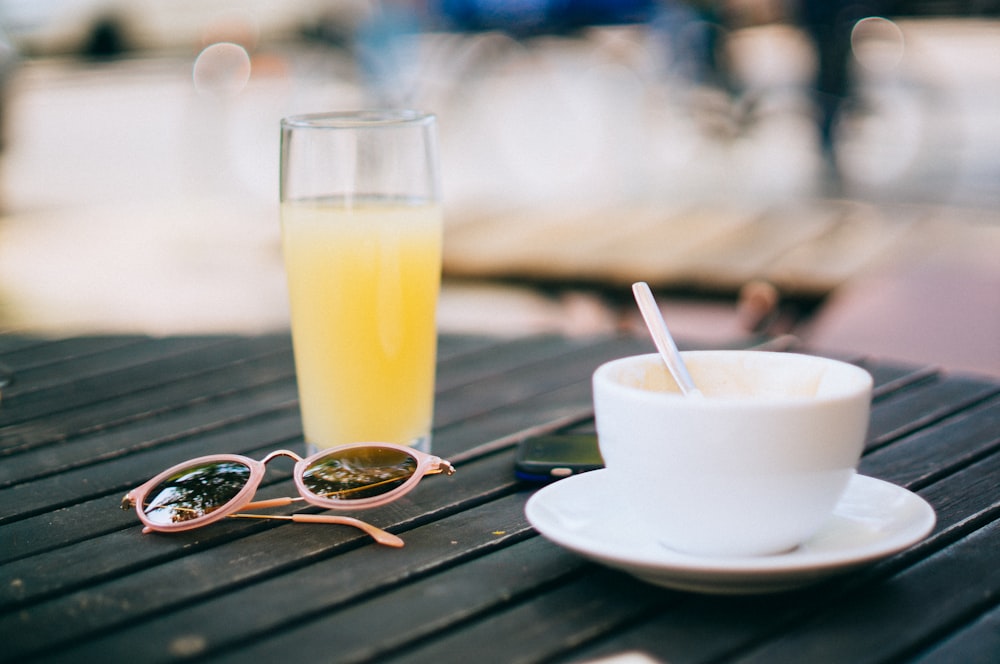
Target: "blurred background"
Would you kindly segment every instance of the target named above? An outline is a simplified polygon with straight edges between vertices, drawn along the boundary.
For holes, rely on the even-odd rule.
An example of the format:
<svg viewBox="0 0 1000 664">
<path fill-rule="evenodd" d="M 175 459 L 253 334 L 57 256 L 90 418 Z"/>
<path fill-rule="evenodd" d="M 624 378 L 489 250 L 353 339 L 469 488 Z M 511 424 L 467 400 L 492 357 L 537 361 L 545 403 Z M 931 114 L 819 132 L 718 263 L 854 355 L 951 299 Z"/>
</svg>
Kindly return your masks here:
<svg viewBox="0 0 1000 664">
<path fill-rule="evenodd" d="M 887 356 L 1000 376 L 1000 0 L 400 0 L 0 0 L 0 330 L 49 334 L 100 332 L 180 333 L 253 332 L 286 328 L 288 320 L 277 213 L 278 122 L 285 115 L 373 106 L 415 106 L 438 114 L 446 201 L 445 280 L 440 313 L 442 330 L 512 335 L 533 333 L 596 334 L 639 328 L 628 284 L 646 279 L 658 294 L 675 335 L 708 346 L 791 336 L 824 349 Z"/>
</svg>

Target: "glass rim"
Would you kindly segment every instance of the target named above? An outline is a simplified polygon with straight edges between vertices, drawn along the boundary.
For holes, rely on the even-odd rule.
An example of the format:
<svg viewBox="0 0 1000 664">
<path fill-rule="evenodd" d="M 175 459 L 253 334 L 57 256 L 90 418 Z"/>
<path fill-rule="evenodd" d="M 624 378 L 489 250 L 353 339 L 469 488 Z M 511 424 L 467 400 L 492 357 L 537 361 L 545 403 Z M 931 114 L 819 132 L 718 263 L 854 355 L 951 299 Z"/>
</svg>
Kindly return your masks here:
<svg viewBox="0 0 1000 664">
<path fill-rule="evenodd" d="M 413 109 L 362 109 L 363 110 L 325 112 L 293 115 L 281 119 L 281 127 L 287 129 L 359 129 L 398 125 L 423 125 L 433 123 L 437 117 L 432 113 Z"/>
</svg>

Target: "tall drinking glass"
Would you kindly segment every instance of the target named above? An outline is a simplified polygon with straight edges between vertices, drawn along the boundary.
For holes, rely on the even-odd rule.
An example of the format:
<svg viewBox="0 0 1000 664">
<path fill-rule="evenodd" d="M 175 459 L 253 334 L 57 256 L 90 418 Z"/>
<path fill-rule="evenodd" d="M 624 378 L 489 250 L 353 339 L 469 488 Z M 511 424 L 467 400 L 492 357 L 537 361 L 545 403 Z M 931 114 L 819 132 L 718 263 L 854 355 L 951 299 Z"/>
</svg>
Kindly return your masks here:
<svg viewBox="0 0 1000 664">
<path fill-rule="evenodd" d="M 289 290 L 293 344 L 304 433 L 308 448 L 317 449 L 353 442 L 392 442 L 430 450 L 436 352 L 436 309 L 441 273 L 442 217 L 435 116 L 412 111 L 368 111 L 297 116 L 282 119 L 280 190 L 283 250 Z"/>
</svg>

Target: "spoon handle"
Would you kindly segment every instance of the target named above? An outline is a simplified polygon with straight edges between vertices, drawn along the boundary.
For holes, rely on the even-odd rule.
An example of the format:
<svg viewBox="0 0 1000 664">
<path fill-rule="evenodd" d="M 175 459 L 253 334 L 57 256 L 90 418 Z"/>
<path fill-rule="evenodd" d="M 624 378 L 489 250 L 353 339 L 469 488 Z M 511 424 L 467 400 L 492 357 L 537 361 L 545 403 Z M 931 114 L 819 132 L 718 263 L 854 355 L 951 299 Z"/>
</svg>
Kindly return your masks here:
<svg viewBox="0 0 1000 664">
<path fill-rule="evenodd" d="M 655 345 L 683 394 L 687 396 L 701 396 L 701 392 L 697 388 L 683 361 L 647 283 L 642 281 L 633 284 L 632 290 L 642 315 L 653 339 Z"/>
</svg>

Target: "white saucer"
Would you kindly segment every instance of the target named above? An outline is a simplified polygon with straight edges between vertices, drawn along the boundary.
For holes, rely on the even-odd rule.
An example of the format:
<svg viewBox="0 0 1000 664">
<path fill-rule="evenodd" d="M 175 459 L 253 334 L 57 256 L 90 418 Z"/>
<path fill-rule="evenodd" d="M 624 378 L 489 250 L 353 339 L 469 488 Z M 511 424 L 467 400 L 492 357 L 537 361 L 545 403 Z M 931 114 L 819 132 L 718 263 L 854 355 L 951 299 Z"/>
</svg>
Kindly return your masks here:
<svg viewBox="0 0 1000 664">
<path fill-rule="evenodd" d="M 652 584 L 690 591 L 721 594 L 747 594 L 777 592 L 802 587 L 903 550 L 927 536 L 935 525 L 935 512 L 926 501 L 904 488 L 873 478 L 855 475 L 827 525 L 818 534 L 791 552 L 772 556 L 729 558 L 700 557 L 675 552 L 656 542 L 625 508 L 619 506 L 607 486 L 607 470 L 596 470 L 560 480 L 539 490 L 529 500 L 524 510 L 531 525 L 548 539 L 587 558 L 624 571 Z"/>
</svg>

